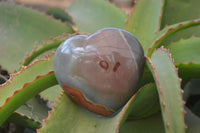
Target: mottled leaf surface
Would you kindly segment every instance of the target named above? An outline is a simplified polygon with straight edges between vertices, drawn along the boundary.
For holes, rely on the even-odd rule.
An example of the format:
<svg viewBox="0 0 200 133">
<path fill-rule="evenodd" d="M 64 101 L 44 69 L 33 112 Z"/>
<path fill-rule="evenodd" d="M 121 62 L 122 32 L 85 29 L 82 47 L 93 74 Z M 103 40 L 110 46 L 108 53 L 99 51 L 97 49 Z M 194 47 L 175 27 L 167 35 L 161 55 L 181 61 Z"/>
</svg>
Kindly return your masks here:
<svg viewBox="0 0 200 133">
<path fill-rule="evenodd" d="M 123 29 L 125 25 L 125 21 L 127 17 L 127 15 L 119 9 L 117 8 L 113 5 L 106 1 L 98 0 L 75 0 L 72 4 L 71 6 L 70 6 L 66 9 L 69 14 L 71 15 L 75 22 L 80 32 L 85 33 L 91 33 L 95 32 L 100 29 L 110 27 L 120 28 Z"/>
<path fill-rule="evenodd" d="M 1 2 L 0 3 L 0 63 L 3 68 L 7 69 L 11 73 L 18 69 L 20 65 L 19 66 L 19 61 L 23 59 L 26 55 L 26 51 L 30 51 L 32 50 L 34 45 L 36 45 L 42 41 L 47 40 L 52 36 L 57 36 L 62 34 L 63 33 L 72 33 L 73 29 L 70 27 L 58 21 L 53 19 L 50 17 L 40 13 L 31 9 L 25 8 L 26 7 L 16 5 L 8 4 Z"/>
</svg>

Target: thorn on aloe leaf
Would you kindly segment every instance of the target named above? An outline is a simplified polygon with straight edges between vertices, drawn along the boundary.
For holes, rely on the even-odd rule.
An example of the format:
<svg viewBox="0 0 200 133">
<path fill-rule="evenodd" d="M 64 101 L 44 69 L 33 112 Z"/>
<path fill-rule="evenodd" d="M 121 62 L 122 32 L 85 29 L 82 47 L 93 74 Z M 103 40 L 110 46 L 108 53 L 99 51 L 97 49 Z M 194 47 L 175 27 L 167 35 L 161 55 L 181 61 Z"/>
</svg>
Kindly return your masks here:
<svg viewBox="0 0 200 133">
<path fill-rule="evenodd" d="M 183 109 L 182 112 L 184 116 L 185 116 L 187 112 Z"/>
<path fill-rule="evenodd" d="M 169 122 L 167 120 L 166 123 L 167 128 L 171 127 L 170 126 Z"/>
<path fill-rule="evenodd" d="M 130 98 L 133 94 L 137 91 L 139 83 L 143 73 L 144 65 L 144 53 L 142 48 L 140 44 L 134 36 L 127 32 L 123 30 L 115 28 L 105 28 L 94 33 L 89 36 L 87 35 L 80 35 L 74 36 L 68 39 L 61 44 L 57 50 L 54 57 L 54 69 L 55 75 L 59 83 L 62 87 L 67 95 L 76 103 L 81 106 L 93 112 L 101 115 L 106 116 L 110 115 L 121 108 Z"/>
<path fill-rule="evenodd" d="M 189 128 L 187 127 L 189 126 L 185 125 L 185 129 Z"/>
<path fill-rule="evenodd" d="M 163 109 L 165 109 L 166 105 L 165 101 L 164 103 L 163 101 L 162 104 Z"/>
<path fill-rule="evenodd" d="M 180 89 L 181 95 L 182 97 L 184 93 L 184 90 Z"/>
</svg>

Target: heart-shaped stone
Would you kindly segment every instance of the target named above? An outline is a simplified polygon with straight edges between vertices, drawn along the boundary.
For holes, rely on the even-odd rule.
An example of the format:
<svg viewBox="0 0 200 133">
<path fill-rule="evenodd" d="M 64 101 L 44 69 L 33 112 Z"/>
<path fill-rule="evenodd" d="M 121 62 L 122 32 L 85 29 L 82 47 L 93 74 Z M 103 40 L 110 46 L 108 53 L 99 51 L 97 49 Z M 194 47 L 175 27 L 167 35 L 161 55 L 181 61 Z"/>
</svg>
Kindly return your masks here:
<svg viewBox="0 0 200 133">
<path fill-rule="evenodd" d="M 91 111 L 101 115 L 107 116 L 111 114 L 122 107 L 130 98 L 137 90 L 138 85 L 140 80 L 143 73 L 144 63 L 144 55 L 143 50 L 140 44 L 134 36 L 127 32 L 123 30 L 114 28 L 105 28 L 94 33 L 89 36 L 85 35 L 77 35 L 70 38 L 65 41 L 60 45 L 55 54 L 54 61 L 54 69 L 55 75 L 59 83 L 62 87 L 67 95 L 75 102 L 85 108 Z"/>
</svg>

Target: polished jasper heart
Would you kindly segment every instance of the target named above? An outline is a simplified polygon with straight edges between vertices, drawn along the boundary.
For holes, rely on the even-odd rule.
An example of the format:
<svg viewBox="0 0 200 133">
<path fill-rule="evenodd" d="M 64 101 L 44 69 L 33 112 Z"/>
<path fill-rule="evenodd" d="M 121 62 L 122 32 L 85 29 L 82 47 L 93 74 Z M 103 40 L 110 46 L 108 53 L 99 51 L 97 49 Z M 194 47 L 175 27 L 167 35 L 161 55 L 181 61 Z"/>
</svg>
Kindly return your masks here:
<svg viewBox="0 0 200 133">
<path fill-rule="evenodd" d="M 65 41 L 60 45 L 55 54 L 54 61 L 54 69 L 55 75 L 59 83 L 62 87 L 67 95 L 75 102 L 81 106 L 95 113 L 106 116 L 110 115 L 114 112 L 121 108 L 130 98 L 137 90 L 138 85 L 140 80 L 143 73 L 144 63 L 144 55 L 143 50 L 140 44 L 134 36 L 127 32 L 123 30 L 114 28 L 105 28 L 94 33 L 89 36 L 85 35 L 77 35 L 70 38 Z"/>
</svg>

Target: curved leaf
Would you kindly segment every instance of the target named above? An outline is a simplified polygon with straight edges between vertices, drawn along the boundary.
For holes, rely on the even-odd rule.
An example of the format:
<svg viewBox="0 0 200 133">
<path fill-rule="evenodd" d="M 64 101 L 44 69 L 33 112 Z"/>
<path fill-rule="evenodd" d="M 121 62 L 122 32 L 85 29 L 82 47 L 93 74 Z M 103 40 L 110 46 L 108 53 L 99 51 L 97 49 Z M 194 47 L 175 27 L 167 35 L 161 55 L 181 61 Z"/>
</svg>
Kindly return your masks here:
<svg viewBox="0 0 200 133">
<path fill-rule="evenodd" d="M 168 0 L 164 0 L 166 1 L 165 3 L 163 15 L 162 19 L 162 23 L 161 28 L 163 28 L 166 24 L 169 25 L 170 25 L 184 21 L 190 20 L 192 19 L 196 19 L 200 18 L 200 12 L 199 8 L 200 2 L 199 0 Z"/>
<path fill-rule="evenodd" d="M 182 30 L 187 29 L 187 28 L 195 26 L 200 25 L 200 19 L 195 19 L 197 20 L 192 20 L 183 22 L 169 26 L 164 29 L 155 35 L 155 37 L 151 40 L 150 40 L 148 44 L 143 47 L 144 49 L 145 54 L 147 54 L 147 56 L 151 56 L 151 55 L 155 49 L 160 47 L 160 46 L 164 44 L 164 45 L 168 45 L 166 44 L 165 43 L 166 39 L 170 36 L 171 36 L 175 33 Z"/>
<path fill-rule="evenodd" d="M 73 102 L 66 96 L 68 95 L 63 94 L 61 98 L 54 108 L 50 115 L 48 119 L 44 121 L 43 126 L 38 132 L 41 133 L 45 133 L 50 131 L 53 132 L 67 132 L 82 133 L 85 131 L 88 133 L 98 133 L 107 132 L 111 133 L 118 132 L 118 129 L 122 120 L 124 115 L 128 115 L 124 112 L 128 109 L 128 104 L 129 106 L 130 102 L 123 108 L 121 112 L 116 115 L 112 117 L 104 117 L 90 112 L 84 109 Z"/>
<path fill-rule="evenodd" d="M 54 86 L 53 86 L 43 91 L 38 95 L 40 95 L 42 99 L 47 100 L 50 102 L 54 102 L 58 101 L 58 99 L 63 92 L 63 89 L 58 85 Z"/>
<path fill-rule="evenodd" d="M 164 123 L 165 131 L 171 133 L 181 133 L 185 132 L 184 115 L 184 111 L 181 90 L 180 86 L 180 82 L 177 74 L 176 69 L 169 54 L 167 50 L 161 48 L 156 51 L 153 54 L 151 58 L 147 58 L 147 63 L 149 67 L 153 74 L 157 87 L 159 93 L 161 109 Z"/>
<path fill-rule="evenodd" d="M 199 7 L 200 1 L 198 0 L 188 0 L 190 1 L 184 0 L 178 1 L 170 0 L 166 0 L 166 5 L 165 3 L 164 11 L 163 15 L 161 28 L 162 28 L 166 25 L 169 25 L 193 19 L 197 19 L 200 18 L 200 14 Z M 195 28 L 192 28 L 185 30 L 182 32 L 180 32 L 177 34 L 172 38 L 170 38 L 170 41 L 176 41 L 180 39 L 181 38 L 187 38 L 193 35 L 199 36 L 200 32 L 200 26 L 199 26 Z"/>
<path fill-rule="evenodd" d="M 21 126 L 30 128 L 34 130 L 40 128 L 42 125 L 42 120 L 45 118 L 47 118 L 49 109 L 45 104 L 38 100 L 39 99 L 35 97 L 33 98 L 32 98 L 27 102 L 18 108 L 8 119 L 9 122 L 14 122 L 16 124 Z"/>
<path fill-rule="evenodd" d="M 17 73 L 13 75 L 11 75 L 11 78 L 4 84 L 0 86 L 0 95 L 1 93 L 0 102 L 0 117 L 1 117 L 0 121 L 0 125 L 11 115 L 13 111 L 15 111 L 18 107 L 24 103 L 29 99 L 37 94 L 43 90 L 56 84 L 57 84 L 54 74 L 52 71 L 52 64 L 53 56 L 49 57 L 50 56 L 46 56 L 45 58 L 36 61 L 30 65 L 26 67 L 23 67 L 22 70 Z"/>
<path fill-rule="evenodd" d="M 20 126 L 27 127 L 34 130 L 41 127 L 42 125 L 40 122 L 36 121 L 35 120 L 23 115 L 24 114 L 20 114 L 15 112 L 8 118 L 8 122 L 11 122 L 16 124 Z"/>
<path fill-rule="evenodd" d="M 175 62 L 175 64 L 184 63 L 186 64 L 192 62 L 196 63 L 200 63 L 200 53 L 199 55 L 200 47 L 200 38 L 192 37 L 193 38 L 186 39 L 171 43 L 168 46 L 167 44 L 167 48 L 169 48 L 173 58 Z"/>
<path fill-rule="evenodd" d="M 121 10 L 110 4 L 106 1 L 98 0 L 75 0 L 72 4 L 71 6 L 70 6 L 66 9 L 67 11 L 72 17 L 77 25 L 78 29 L 83 33 L 92 33 L 100 29 L 110 27 L 120 28 L 123 29 L 125 25 L 125 21 L 127 17 Z"/>
<path fill-rule="evenodd" d="M 70 24 L 71 25 L 75 24 L 74 23 L 71 17 L 70 15 L 69 17 L 69 14 L 63 10 L 59 8 L 51 8 L 45 12 L 47 13 L 46 14 L 55 16 L 54 17 L 54 18 L 62 20 L 64 22 L 66 22 Z"/>
<path fill-rule="evenodd" d="M 198 133 L 200 130 L 200 125 L 199 127 L 200 123 L 200 118 L 191 112 L 190 109 L 189 110 L 186 106 L 185 108 L 186 112 L 187 112 L 185 118 L 185 123 L 187 124 L 188 128 L 186 131 L 186 133 Z"/>
<path fill-rule="evenodd" d="M 139 41 L 142 45 L 146 45 L 147 44 L 147 40 L 152 39 L 150 38 L 154 37 L 154 34 L 159 31 L 160 27 L 160 20 L 162 15 L 162 11 L 164 2 L 163 0 L 139 0 L 139 1 L 135 3 L 133 12 L 132 13 L 127 22 L 125 29 L 126 30 L 134 35 Z"/>
<path fill-rule="evenodd" d="M 128 118 L 135 119 L 143 118 L 151 115 L 159 111 L 160 110 L 159 97 L 157 92 L 156 85 L 153 83 L 152 83 L 145 85 L 142 89 L 142 90 L 138 92 L 134 99 L 134 103 L 131 107 L 131 110 Z"/>
<path fill-rule="evenodd" d="M 200 18 L 200 14 L 199 5 L 200 4 L 199 0 L 166 0 L 166 3 L 164 7 L 164 11 L 163 15 L 161 28 L 164 28 L 165 25 L 170 25 L 184 21 L 196 19 Z M 200 37 L 200 26 L 195 26 L 197 27 L 193 27 L 186 29 L 185 29 L 174 34 L 172 38 L 172 36 L 168 38 L 167 38 L 165 42 L 168 43 L 180 40 L 182 38 L 188 38 L 192 35 L 194 35 Z"/>
<path fill-rule="evenodd" d="M 177 68 L 178 66 L 179 72 L 178 70 L 179 75 L 182 79 L 182 81 L 183 87 L 190 79 L 195 78 L 200 78 L 200 63 L 193 63 L 191 62 L 187 64 L 181 63 L 176 65 Z"/>
<path fill-rule="evenodd" d="M 200 95 L 200 79 L 192 79 L 184 88 L 183 99 L 184 101 L 188 101 L 186 100 L 190 97 L 188 96 L 195 95 Z"/>
<path fill-rule="evenodd" d="M 127 120 L 124 124 L 120 130 L 120 133 L 153 133 L 151 132 L 156 133 L 163 133 L 165 132 L 162 118 L 162 114 L 159 112 L 149 117 L 141 119 L 135 120 Z"/>
<path fill-rule="evenodd" d="M 50 50 L 54 50 L 65 40 L 75 35 L 79 35 L 79 33 L 69 34 L 64 33 L 63 35 L 57 37 L 53 37 L 49 38 L 52 40 L 44 41 L 43 41 L 42 45 L 40 45 L 34 48 L 31 53 L 28 54 L 25 58 L 22 64 L 25 66 L 29 65 L 36 57 L 40 56 L 46 52 Z"/>
<path fill-rule="evenodd" d="M 45 133 L 50 131 L 53 132 L 72 132 L 81 133 L 85 131 L 89 133 L 100 133 L 104 132 L 113 133 L 118 133 L 120 128 L 126 119 L 129 114 L 131 113 L 131 118 L 139 118 L 148 116 L 154 113 L 160 109 L 155 110 L 156 106 L 155 102 L 159 99 L 153 98 L 152 100 L 147 99 L 142 99 L 144 100 L 143 102 L 141 98 L 147 96 L 147 93 L 150 93 L 150 98 L 153 94 L 156 98 L 156 95 L 153 86 L 155 85 L 151 84 L 150 84 L 138 91 L 121 110 L 117 112 L 113 115 L 108 117 L 104 117 L 90 112 L 74 103 L 64 94 L 53 109 L 53 110 L 47 120 L 44 120 L 43 126 L 39 131 L 39 133 Z M 144 109 L 144 105 L 140 105 L 143 103 L 147 103 L 148 101 L 149 100 L 150 101 L 148 107 L 145 111 L 141 112 L 139 112 L 137 108 Z"/>
<path fill-rule="evenodd" d="M 53 19 L 50 17 L 40 13 L 31 9 L 26 8 L 22 6 L 7 4 L 3 2 L 0 2 L 0 64 L 10 72 L 12 72 L 17 69 L 19 68 L 19 61 L 26 55 L 26 51 L 31 51 L 32 48 L 33 50 L 33 45 L 35 45 L 39 43 L 41 43 L 41 41 L 47 40 L 52 36 L 56 36 L 63 33 L 73 33 L 73 29 L 58 21 Z"/>
</svg>

